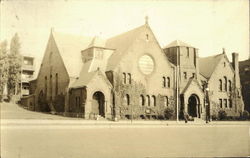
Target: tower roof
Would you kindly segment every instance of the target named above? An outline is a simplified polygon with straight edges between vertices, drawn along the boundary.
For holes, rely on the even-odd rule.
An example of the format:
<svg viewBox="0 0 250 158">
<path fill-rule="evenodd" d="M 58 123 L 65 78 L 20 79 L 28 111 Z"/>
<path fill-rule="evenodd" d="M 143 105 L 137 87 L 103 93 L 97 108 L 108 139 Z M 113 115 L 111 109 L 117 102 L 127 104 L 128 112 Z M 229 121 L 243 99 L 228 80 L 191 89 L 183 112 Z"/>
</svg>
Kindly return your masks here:
<svg viewBox="0 0 250 158">
<path fill-rule="evenodd" d="M 179 40 L 176 40 L 172 42 L 163 48 L 177 47 L 176 46 L 190 47 L 194 48 L 196 48 L 186 43 Z"/>
</svg>

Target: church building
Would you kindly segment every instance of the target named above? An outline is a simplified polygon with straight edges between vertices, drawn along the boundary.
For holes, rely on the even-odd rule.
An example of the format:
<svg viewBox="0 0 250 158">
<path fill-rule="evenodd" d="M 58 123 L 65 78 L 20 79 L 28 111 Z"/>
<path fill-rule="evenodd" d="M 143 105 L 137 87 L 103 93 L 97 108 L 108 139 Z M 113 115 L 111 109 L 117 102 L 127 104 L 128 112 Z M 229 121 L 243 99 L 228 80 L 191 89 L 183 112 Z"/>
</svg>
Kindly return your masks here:
<svg viewBox="0 0 250 158">
<path fill-rule="evenodd" d="M 182 117 L 184 113 L 188 114 L 191 118 L 204 119 L 208 116 L 217 115 L 219 110 L 225 110 L 228 115 L 239 116 L 244 108 L 241 96 L 238 65 L 238 54 L 233 53 L 233 63 L 231 64 L 224 53 L 209 57 L 203 58 L 199 58 L 198 49 L 178 40 L 174 41 L 162 49 L 147 22 L 144 25 L 129 31 L 108 39 L 102 39 L 98 37 L 89 37 L 70 35 L 61 33 L 51 30 L 51 32 L 36 82 L 35 97 L 35 111 L 50 111 L 68 116 L 77 117 L 81 117 L 88 119 L 99 117 L 110 119 L 116 118 L 125 119 L 147 119 L 149 118 L 160 119 L 164 118 L 166 112 L 172 111 L 174 115 L 173 118 Z"/>
</svg>

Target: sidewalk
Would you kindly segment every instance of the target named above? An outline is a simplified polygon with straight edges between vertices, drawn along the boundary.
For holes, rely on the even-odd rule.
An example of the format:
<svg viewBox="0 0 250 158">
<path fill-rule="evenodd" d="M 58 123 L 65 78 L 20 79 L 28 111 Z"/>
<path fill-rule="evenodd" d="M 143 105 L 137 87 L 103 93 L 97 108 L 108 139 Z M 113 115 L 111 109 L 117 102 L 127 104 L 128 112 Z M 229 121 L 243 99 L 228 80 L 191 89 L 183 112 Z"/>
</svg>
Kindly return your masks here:
<svg viewBox="0 0 250 158">
<path fill-rule="evenodd" d="M 225 125 L 246 125 L 250 126 L 250 121 L 214 121 L 207 123 L 203 120 L 195 121 L 190 121 L 186 124 L 184 120 L 178 121 L 170 120 L 132 120 L 134 121 L 128 120 L 120 120 L 116 122 L 107 120 L 85 120 L 82 118 L 72 118 L 55 115 L 42 113 L 31 111 L 26 110 L 20 107 L 17 104 L 5 103 L 0 104 L 1 110 L 1 126 L 51 126 L 49 127 L 56 126 L 88 126 L 93 127 L 97 126 L 110 127 L 132 127 L 139 126 L 156 127 L 179 126 L 202 126 Z"/>
<path fill-rule="evenodd" d="M 180 126 L 201 125 L 209 126 L 218 125 L 246 125 L 250 126 L 250 121 L 214 121 L 207 123 L 204 121 L 197 121 L 199 122 L 190 121 L 186 124 L 185 121 L 165 121 L 167 120 L 161 121 L 157 120 L 153 121 L 149 120 L 133 120 L 131 123 L 131 120 L 121 120 L 116 122 L 112 121 L 104 120 L 86 120 L 82 119 L 74 120 L 59 120 L 39 119 L 1 119 L 1 125 L 5 126 L 18 125 L 44 125 L 57 126 L 61 125 L 72 126 L 82 126 L 86 125 L 97 126 L 99 125 L 104 126 L 150 126 Z"/>
</svg>

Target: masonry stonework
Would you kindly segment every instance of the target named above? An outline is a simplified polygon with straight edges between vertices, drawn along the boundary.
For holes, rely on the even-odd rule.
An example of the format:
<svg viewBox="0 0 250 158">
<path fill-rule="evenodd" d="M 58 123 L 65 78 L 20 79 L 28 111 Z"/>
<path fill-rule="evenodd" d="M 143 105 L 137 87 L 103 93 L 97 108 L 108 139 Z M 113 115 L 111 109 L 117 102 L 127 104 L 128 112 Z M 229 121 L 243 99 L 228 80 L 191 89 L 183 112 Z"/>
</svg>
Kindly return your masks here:
<svg viewBox="0 0 250 158">
<path fill-rule="evenodd" d="M 113 118 L 119 118 L 124 119 L 129 118 L 142 119 L 153 118 L 157 119 L 164 118 L 167 111 L 173 111 L 173 116 L 176 120 L 177 113 L 181 116 L 187 115 L 191 118 L 202 119 L 211 118 L 212 115 L 217 115 L 219 110 L 225 110 L 231 116 L 239 116 L 242 111 L 244 106 L 239 90 L 240 90 L 237 54 L 233 54 L 233 64 L 230 63 L 224 53 L 214 56 L 203 58 L 199 58 L 198 49 L 178 40 L 171 43 L 162 49 L 154 35 L 149 25 L 146 24 L 127 32 L 108 39 L 93 38 L 80 36 L 65 35 L 52 31 L 47 46 L 38 76 L 36 80 L 35 101 L 35 110 L 40 111 L 52 111 L 75 117 L 82 117 L 86 119 L 97 119 L 100 117 L 112 119 Z M 209 69 L 206 65 L 212 65 Z"/>
</svg>

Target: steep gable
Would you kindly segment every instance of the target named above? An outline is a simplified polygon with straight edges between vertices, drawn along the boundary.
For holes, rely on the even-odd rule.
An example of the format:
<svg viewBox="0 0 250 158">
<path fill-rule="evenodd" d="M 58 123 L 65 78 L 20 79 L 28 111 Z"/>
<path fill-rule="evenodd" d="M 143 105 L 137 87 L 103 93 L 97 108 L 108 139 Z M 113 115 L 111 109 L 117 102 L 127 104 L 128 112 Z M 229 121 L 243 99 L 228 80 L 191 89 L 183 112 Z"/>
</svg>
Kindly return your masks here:
<svg viewBox="0 0 250 158">
<path fill-rule="evenodd" d="M 55 41 L 60 54 L 62 58 L 67 71 L 70 77 L 78 77 L 81 69 L 83 65 L 81 58 L 81 50 L 83 50 L 87 48 L 90 44 L 93 39 L 92 37 L 79 36 L 67 34 L 60 33 L 56 32 L 52 32 L 52 35 Z"/>
<path fill-rule="evenodd" d="M 140 34 L 146 30 L 148 30 L 151 34 L 155 40 L 159 48 L 162 52 L 164 55 L 163 51 L 155 37 L 154 34 L 148 24 L 145 24 L 141 26 L 127 32 L 116 36 L 111 38 L 106 41 L 106 47 L 115 49 L 115 51 L 111 57 L 109 59 L 107 67 L 107 71 L 113 70 L 119 63 L 123 56 L 126 54 L 130 47 L 132 47 L 134 42 Z M 173 67 L 173 63 L 172 65 L 169 61 L 168 63 L 169 65 Z M 166 58 L 168 61 L 167 57 Z"/>
<path fill-rule="evenodd" d="M 91 63 L 93 62 L 89 61 L 86 63 L 85 63 L 80 73 L 80 75 L 78 79 L 73 83 L 72 84 L 71 86 L 70 84 L 70 88 L 77 88 L 85 86 L 87 86 L 96 75 L 100 76 L 104 81 L 107 85 L 111 87 L 112 86 L 111 84 L 106 77 L 100 70 L 93 71 L 89 70 L 91 69 Z"/>
<path fill-rule="evenodd" d="M 143 29 L 146 26 L 142 25 L 144 26 L 141 26 L 125 33 L 121 34 L 111 38 L 106 41 L 106 47 L 110 48 L 114 48 L 116 50 L 110 58 L 107 65 L 107 71 L 112 70 L 116 67 L 123 56 L 129 48 L 130 46 L 131 48 L 132 44 L 138 35 Z"/>
<path fill-rule="evenodd" d="M 223 54 L 219 54 L 219 55 L 212 56 L 201 58 L 199 58 L 199 70 L 201 75 L 208 79 L 210 78 L 216 67 L 220 61 L 223 57 L 224 56 Z"/>
<path fill-rule="evenodd" d="M 233 72 L 234 70 L 226 55 L 222 53 L 223 54 L 220 54 L 212 56 L 201 58 L 199 58 L 199 66 L 200 74 L 205 77 L 205 78 L 210 79 L 213 73 L 216 69 L 221 60 L 225 58 L 225 59 L 229 65 L 230 68 Z"/>
<path fill-rule="evenodd" d="M 185 87 L 181 93 L 182 94 L 186 93 L 187 90 L 188 92 L 188 88 L 189 90 L 193 82 L 194 84 L 195 85 L 199 88 L 200 92 L 204 93 L 203 92 L 202 88 L 198 81 L 194 78 L 190 78 L 188 82 Z M 192 88 L 194 88 L 193 85 Z"/>
</svg>

